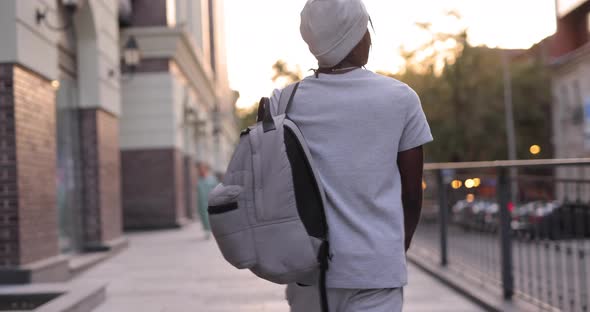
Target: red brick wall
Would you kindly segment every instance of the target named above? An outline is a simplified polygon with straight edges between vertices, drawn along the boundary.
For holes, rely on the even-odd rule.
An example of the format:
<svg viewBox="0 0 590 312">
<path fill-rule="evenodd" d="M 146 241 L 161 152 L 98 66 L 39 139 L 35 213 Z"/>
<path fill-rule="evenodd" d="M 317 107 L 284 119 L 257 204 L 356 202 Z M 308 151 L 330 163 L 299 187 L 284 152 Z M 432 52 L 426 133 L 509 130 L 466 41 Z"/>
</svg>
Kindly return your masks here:
<svg viewBox="0 0 590 312">
<path fill-rule="evenodd" d="M 587 16 L 590 12 L 590 1 L 586 1 L 586 2 L 569 14 L 557 20 L 557 30 L 552 41 L 551 54 L 552 57 L 559 57 L 575 50 L 590 41 L 590 37 L 588 31 L 588 24 Z"/>
<path fill-rule="evenodd" d="M 193 219 L 195 220 L 199 220 L 198 209 L 198 203 L 199 199 L 197 189 L 199 178 L 198 167 L 195 163 L 192 168 L 193 168 L 193 198 L 194 200 L 192 208 L 193 212 Z"/>
<path fill-rule="evenodd" d="M 175 169 L 174 177 L 175 181 L 174 185 L 176 193 L 175 208 L 176 206 L 176 214 L 178 219 L 181 220 L 185 219 L 187 214 L 186 209 L 186 204 L 185 189 L 186 187 L 184 157 L 183 153 L 176 151 L 174 154 L 174 171 Z"/>
<path fill-rule="evenodd" d="M 175 227 L 180 225 L 185 215 L 184 208 L 185 199 L 183 195 L 182 153 L 174 149 L 153 149 L 149 150 L 130 150 L 122 152 L 122 178 L 123 200 L 124 226 L 127 229 L 160 228 Z"/>
<path fill-rule="evenodd" d="M 166 8 L 166 0 L 134 0 L 133 3 L 133 13 L 131 22 L 131 26 L 139 27 L 152 26 L 162 26 L 167 25 Z"/>
<path fill-rule="evenodd" d="M 58 255 L 56 197 L 56 182 L 55 91 L 51 86 L 50 82 L 34 73 L 13 64 L 0 64 L 0 119 L 2 123 L 0 129 L 0 266 L 14 266 L 26 264 Z"/>
<path fill-rule="evenodd" d="M 19 237 L 17 220 L 18 214 L 18 203 L 16 161 L 15 131 L 13 79 L 13 64 L 0 64 L 0 267 L 5 267 L 19 264 L 19 246 L 18 241 Z"/>
<path fill-rule="evenodd" d="M 99 109 L 85 109 L 80 111 L 81 138 L 82 152 L 81 158 L 83 170 L 82 175 L 83 186 L 82 203 L 82 210 L 83 238 L 85 245 L 90 246 L 101 245 L 122 235 L 121 189 L 120 174 L 120 156 L 118 140 L 119 134 L 119 122 L 117 117 Z"/>
<path fill-rule="evenodd" d="M 184 171 L 186 182 L 185 192 L 186 204 L 186 217 L 191 219 L 195 219 L 195 210 L 194 208 L 196 204 L 196 173 L 193 159 L 189 156 L 184 156 Z"/>
<path fill-rule="evenodd" d="M 98 144 L 99 150 L 99 182 L 101 210 L 102 241 L 109 241 L 118 238 L 122 235 L 121 174 L 121 169 L 119 139 L 119 121 L 117 117 L 103 111 L 97 111 Z"/>
</svg>

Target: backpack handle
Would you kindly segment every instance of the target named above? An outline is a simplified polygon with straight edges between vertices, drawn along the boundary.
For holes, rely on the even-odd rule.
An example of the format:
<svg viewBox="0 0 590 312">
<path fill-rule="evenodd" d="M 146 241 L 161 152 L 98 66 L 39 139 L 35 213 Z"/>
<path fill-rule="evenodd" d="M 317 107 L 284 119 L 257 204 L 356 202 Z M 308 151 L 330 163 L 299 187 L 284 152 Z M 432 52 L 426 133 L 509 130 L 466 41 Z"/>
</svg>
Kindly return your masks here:
<svg viewBox="0 0 590 312">
<path fill-rule="evenodd" d="M 287 114 L 290 109 L 292 103 L 296 92 L 298 88 L 300 83 L 299 82 L 290 85 L 283 89 L 280 96 L 276 115 Z M 270 100 L 267 98 L 262 98 L 259 104 L 259 109 L 258 116 L 264 115 L 262 122 L 263 124 L 263 131 L 266 132 L 276 130 L 275 124 L 274 123 Z M 262 107 L 263 112 L 259 111 Z"/>
<path fill-rule="evenodd" d="M 263 132 L 265 133 L 271 131 L 276 130 L 276 129 L 272 115 L 271 111 L 270 102 L 269 98 L 263 97 L 259 103 L 258 117 L 258 121 L 260 121 L 260 117 L 262 117 Z"/>
</svg>

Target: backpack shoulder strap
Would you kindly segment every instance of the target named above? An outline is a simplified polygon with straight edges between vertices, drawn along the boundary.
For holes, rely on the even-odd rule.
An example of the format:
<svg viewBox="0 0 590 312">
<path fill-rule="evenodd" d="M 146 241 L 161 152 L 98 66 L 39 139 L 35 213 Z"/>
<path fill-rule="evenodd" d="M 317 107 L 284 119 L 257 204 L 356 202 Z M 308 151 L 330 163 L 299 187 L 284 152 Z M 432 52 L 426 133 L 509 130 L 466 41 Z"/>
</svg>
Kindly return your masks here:
<svg viewBox="0 0 590 312">
<path fill-rule="evenodd" d="M 299 86 L 300 82 L 298 82 L 285 87 L 281 93 L 278 105 L 277 115 L 288 114 L 289 111 L 295 95 Z"/>
</svg>

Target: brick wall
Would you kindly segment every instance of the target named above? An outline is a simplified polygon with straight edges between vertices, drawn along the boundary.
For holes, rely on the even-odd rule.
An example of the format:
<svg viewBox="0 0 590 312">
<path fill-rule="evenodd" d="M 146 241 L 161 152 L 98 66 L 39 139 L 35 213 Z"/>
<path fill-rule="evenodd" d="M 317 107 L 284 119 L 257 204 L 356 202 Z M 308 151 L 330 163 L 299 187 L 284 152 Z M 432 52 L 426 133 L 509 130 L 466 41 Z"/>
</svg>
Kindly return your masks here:
<svg viewBox="0 0 590 312">
<path fill-rule="evenodd" d="M 551 50 L 551 56 L 556 58 L 562 56 L 579 48 L 590 41 L 590 35 L 588 31 L 588 21 L 587 17 L 590 12 L 590 1 L 587 1 L 575 10 L 567 15 L 557 20 L 557 27 L 556 32 L 552 41 Z"/>
<path fill-rule="evenodd" d="M 185 187 L 186 209 L 186 218 L 194 219 L 195 215 L 196 195 L 196 175 L 193 158 L 189 156 L 184 156 L 184 170 L 183 170 L 185 177 Z"/>
<path fill-rule="evenodd" d="M 199 220 L 198 207 L 199 199 L 197 189 L 198 184 L 199 180 L 198 167 L 195 163 L 192 167 L 193 172 L 192 177 L 193 175 L 193 193 L 194 203 L 192 207 L 193 213 L 193 219 L 195 220 Z"/>
<path fill-rule="evenodd" d="M 186 203 L 187 201 L 185 196 L 186 192 L 185 167 L 185 161 L 184 156 L 182 152 L 176 151 L 174 154 L 174 185 L 176 193 L 175 204 L 177 219 L 181 220 L 185 219 L 187 214 L 186 209 Z"/>
<path fill-rule="evenodd" d="M 166 0 L 152 0 L 148 1 L 142 0 L 133 0 L 133 14 L 131 20 L 131 25 L 135 27 L 156 26 L 163 26 L 167 25 L 166 6 Z"/>
<path fill-rule="evenodd" d="M 120 167 L 120 157 L 118 140 L 119 136 L 118 118 L 100 109 L 85 109 L 80 111 L 81 159 L 83 169 L 82 176 L 83 189 L 82 194 L 82 204 L 83 242 L 88 247 L 100 246 L 109 241 L 122 236 L 122 227 Z"/>
<path fill-rule="evenodd" d="M 19 236 L 17 223 L 18 209 L 18 202 L 16 168 L 15 124 L 14 115 L 13 70 L 13 64 L 0 64 L 0 267 L 6 267 L 18 264 L 19 248 L 18 242 Z"/>
<path fill-rule="evenodd" d="M 123 197 L 124 229 L 161 228 L 180 226 L 185 215 L 183 191 L 182 154 L 174 149 L 154 149 L 150 150 L 128 150 L 122 152 L 122 181 Z"/>
<path fill-rule="evenodd" d="M 58 254 L 56 195 L 55 91 L 49 81 L 21 67 L 11 64 L 0 64 L 0 146 L 0 266 L 18 266 L 49 258 Z"/>
<path fill-rule="evenodd" d="M 121 169 L 119 139 L 119 121 L 117 117 L 106 112 L 98 110 L 97 114 L 98 144 L 100 152 L 99 155 L 99 169 L 100 193 L 102 229 L 102 241 L 109 241 L 121 237 L 122 233 L 121 176 Z"/>
</svg>

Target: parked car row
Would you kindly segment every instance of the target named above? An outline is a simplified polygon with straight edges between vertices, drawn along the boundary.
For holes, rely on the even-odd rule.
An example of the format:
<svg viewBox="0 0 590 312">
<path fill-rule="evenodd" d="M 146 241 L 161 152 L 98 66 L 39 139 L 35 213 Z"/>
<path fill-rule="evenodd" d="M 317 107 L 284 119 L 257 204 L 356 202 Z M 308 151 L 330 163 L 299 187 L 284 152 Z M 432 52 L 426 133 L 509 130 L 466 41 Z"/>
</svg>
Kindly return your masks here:
<svg viewBox="0 0 590 312">
<path fill-rule="evenodd" d="M 579 203 L 563 203 L 556 201 L 534 201 L 511 207 L 511 228 L 518 237 L 535 238 L 564 239 L 573 238 L 590 237 L 590 205 Z M 461 200 L 453 204 L 451 222 L 467 231 L 474 231 L 494 233 L 499 230 L 499 207 L 497 203 L 489 201 L 473 201 Z"/>
<path fill-rule="evenodd" d="M 520 206 L 515 215 L 513 212 L 513 223 L 516 222 L 520 225 L 513 229 L 518 233 L 530 238 L 538 238 L 561 239 L 590 237 L 590 205 L 586 204 L 576 203 L 544 202 L 533 202 L 524 206 Z"/>
<path fill-rule="evenodd" d="M 498 203 L 486 201 L 475 201 L 459 200 L 452 208 L 452 216 L 451 221 L 465 230 L 471 230 L 489 232 L 496 232 L 498 228 L 498 214 L 499 208 Z"/>
</svg>

